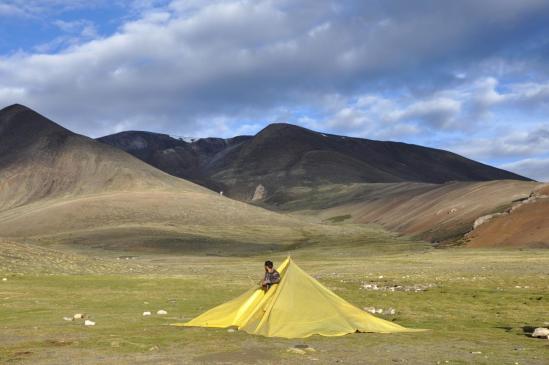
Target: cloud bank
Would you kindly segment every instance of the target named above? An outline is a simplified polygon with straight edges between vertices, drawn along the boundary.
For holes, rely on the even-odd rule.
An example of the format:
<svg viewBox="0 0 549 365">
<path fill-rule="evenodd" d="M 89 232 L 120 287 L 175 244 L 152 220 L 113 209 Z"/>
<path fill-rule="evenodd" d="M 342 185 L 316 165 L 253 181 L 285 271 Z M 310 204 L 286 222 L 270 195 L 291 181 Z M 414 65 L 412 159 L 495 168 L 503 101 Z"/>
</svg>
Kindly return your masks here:
<svg viewBox="0 0 549 365">
<path fill-rule="evenodd" d="M 344 2 L 312 0 L 136 1 L 127 6 L 127 17 L 109 34 L 101 34 L 101 22 L 109 19 L 86 19 L 84 9 L 110 6 L 103 1 L 79 2 L 58 0 L 30 1 L 10 0 L 0 5 L 0 17 L 34 18 L 49 22 L 59 33 L 48 42 L 0 55 L 0 105 L 23 103 L 80 133 L 97 136 L 128 129 L 139 129 L 198 136 L 254 133 L 271 121 L 286 121 L 333 133 L 350 134 L 368 138 L 395 139 L 449 149 L 486 162 L 517 168 L 519 161 L 542 161 L 549 156 L 545 134 L 548 130 L 549 78 L 546 61 L 549 51 L 549 2 L 536 0 L 512 1 L 464 1 L 454 4 L 431 1 L 348 1 Z M 52 9 L 79 10 L 78 17 L 63 20 Z M 544 169 L 547 165 L 531 164 L 531 169 Z M 545 176 L 534 171 L 530 176 Z"/>
</svg>

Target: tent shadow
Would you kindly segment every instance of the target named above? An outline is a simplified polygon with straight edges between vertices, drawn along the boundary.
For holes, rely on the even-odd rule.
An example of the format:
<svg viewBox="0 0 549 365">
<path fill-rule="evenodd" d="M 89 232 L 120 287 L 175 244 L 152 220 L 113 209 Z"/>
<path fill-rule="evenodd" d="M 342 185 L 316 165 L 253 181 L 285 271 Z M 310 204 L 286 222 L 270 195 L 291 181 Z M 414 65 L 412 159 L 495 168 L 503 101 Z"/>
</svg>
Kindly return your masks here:
<svg viewBox="0 0 549 365">
<path fill-rule="evenodd" d="M 502 329 L 506 331 L 504 332 L 512 332 L 510 331 L 514 328 L 510 326 L 497 326 L 493 328 Z"/>
<path fill-rule="evenodd" d="M 537 327 L 531 326 L 523 326 L 522 328 L 523 334 L 524 336 L 531 337 L 533 333 L 536 328 Z"/>
<path fill-rule="evenodd" d="M 527 337 L 531 337 L 533 333 L 536 328 L 535 326 L 530 326 L 526 325 L 528 326 L 523 326 L 519 328 L 522 330 L 522 333 L 518 333 L 518 335 L 526 336 Z M 515 327 L 507 326 L 497 326 L 493 328 L 502 329 L 506 331 L 504 332 L 511 333 L 514 328 Z"/>
</svg>

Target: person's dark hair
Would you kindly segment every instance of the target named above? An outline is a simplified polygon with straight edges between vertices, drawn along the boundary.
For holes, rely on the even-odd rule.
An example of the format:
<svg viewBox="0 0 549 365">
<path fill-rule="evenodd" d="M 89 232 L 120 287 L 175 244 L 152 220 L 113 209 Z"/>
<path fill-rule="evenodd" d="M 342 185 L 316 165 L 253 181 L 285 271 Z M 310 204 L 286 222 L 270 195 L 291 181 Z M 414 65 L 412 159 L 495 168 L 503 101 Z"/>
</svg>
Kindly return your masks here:
<svg viewBox="0 0 549 365">
<path fill-rule="evenodd" d="M 265 261 L 265 266 L 269 268 L 272 268 L 273 266 L 273 262 L 269 260 Z"/>
</svg>

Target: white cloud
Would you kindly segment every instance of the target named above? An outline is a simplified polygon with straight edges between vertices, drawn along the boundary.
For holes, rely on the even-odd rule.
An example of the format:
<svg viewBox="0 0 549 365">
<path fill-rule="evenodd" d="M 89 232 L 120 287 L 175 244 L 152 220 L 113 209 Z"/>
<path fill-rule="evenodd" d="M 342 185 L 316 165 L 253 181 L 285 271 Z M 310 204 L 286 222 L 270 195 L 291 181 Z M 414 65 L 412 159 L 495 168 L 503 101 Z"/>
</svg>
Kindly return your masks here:
<svg viewBox="0 0 549 365">
<path fill-rule="evenodd" d="M 549 158 L 542 159 L 527 159 L 521 160 L 511 163 L 501 165 L 500 167 L 507 170 L 517 173 L 521 175 L 526 176 L 538 181 L 545 182 L 549 182 Z"/>
<path fill-rule="evenodd" d="M 501 135 L 495 133 L 489 138 L 464 138 L 464 140 L 451 146 L 451 148 L 465 155 L 474 158 L 491 159 L 504 158 L 502 159 L 531 157 L 543 155 L 549 152 L 549 128 L 547 124 L 537 126 L 531 129 L 521 130 L 517 129 L 513 129 Z"/>
<path fill-rule="evenodd" d="M 53 23 L 54 25 L 63 31 L 69 33 L 82 33 L 90 37 L 96 37 L 97 33 L 96 28 L 94 23 L 88 20 L 84 19 L 80 19 L 76 20 L 69 21 L 59 20 L 55 20 Z"/>
<path fill-rule="evenodd" d="M 130 2 L 141 15 L 123 24 L 116 33 L 101 38 L 91 24 L 84 21 L 56 22 L 68 34 L 39 47 L 35 53 L 0 57 L 0 104 L 24 103 L 79 132 L 96 136 L 112 132 L 120 128 L 143 129 L 197 135 L 230 133 L 243 119 L 248 127 L 274 120 L 283 120 L 371 137 L 394 138 L 469 130 L 480 122 L 470 114 L 476 104 L 486 111 L 512 103 L 542 103 L 546 91 L 541 83 L 507 83 L 501 88 L 496 77 L 486 78 L 475 74 L 477 62 L 498 53 L 496 49 L 484 49 L 488 45 L 507 50 L 518 45 L 532 32 L 531 18 L 547 10 L 547 4 L 539 1 L 497 2 L 500 11 L 494 15 L 492 2 L 463 1 L 459 7 L 420 2 L 412 7 L 405 1 L 395 5 L 376 6 L 360 1 L 337 3 L 316 0 L 166 1 L 145 0 Z M 105 1 L 11 0 L 6 2 L 30 14 L 49 14 L 58 8 L 97 6 Z M 507 45 L 510 21 L 516 29 L 527 28 L 528 32 Z M 313 112 L 303 117 L 302 109 Z"/>
<path fill-rule="evenodd" d="M 104 0 L 2 0 L 0 7 L 0 17 L 5 15 L 23 17 L 36 17 L 45 14 L 59 13 L 65 11 L 86 8 L 91 8 L 107 2 Z"/>
<path fill-rule="evenodd" d="M 403 121 L 404 120 L 422 120 L 434 127 L 445 128 L 450 127 L 454 124 L 456 116 L 461 112 L 461 101 L 445 97 L 435 97 L 430 99 L 416 101 L 403 110 L 396 113 L 396 119 Z"/>
<path fill-rule="evenodd" d="M 508 83 L 505 87 L 507 91 L 498 91 L 499 81 L 493 77 L 489 77 L 476 81 L 473 86 L 474 100 L 474 108 L 482 115 L 486 114 L 489 110 L 495 107 L 540 107 L 549 105 L 549 81 L 533 82 L 520 82 Z"/>
<path fill-rule="evenodd" d="M 65 49 L 65 50 L 73 48 L 87 41 L 93 40 L 99 36 L 96 26 L 93 22 L 84 19 L 69 21 L 57 20 L 52 23 L 65 33 L 48 42 L 34 46 L 34 51 L 41 53 L 53 53 L 61 49 Z"/>
<path fill-rule="evenodd" d="M 20 16 L 24 15 L 24 13 L 20 8 L 15 5 L 7 3 L 0 3 L 0 17 L 3 16 Z"/>
</svg>

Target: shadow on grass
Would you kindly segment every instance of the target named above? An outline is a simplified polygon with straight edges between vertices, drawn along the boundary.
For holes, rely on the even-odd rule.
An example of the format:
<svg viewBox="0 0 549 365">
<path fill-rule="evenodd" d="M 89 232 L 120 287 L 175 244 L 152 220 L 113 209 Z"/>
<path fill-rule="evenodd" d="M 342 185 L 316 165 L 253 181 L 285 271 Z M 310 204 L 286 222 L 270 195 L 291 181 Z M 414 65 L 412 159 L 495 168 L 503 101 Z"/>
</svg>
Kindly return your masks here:
<svg viewBox="0 0 549 365">
<path fill-rule="evenodd" d="M 505 332 L 509 332 L 514 328 L 510 326 L 497 326 L 494 328 L 501 329 L 505 330 Z"/>
<path fill-rule="evenodd" d="M 522 330 L 522 331 L 523 332 L 518 334 L 521 335 L 528 337 L 532 337 L 533 332 L 534 332 L 537 327 L 533 326 L 523 326 L 519 328 Z M 505 332 L 510 333 L 511 333 L 514 328 L 510 326 L 496 326 L 495 328 L 504 330 Z"/>
<path fill-rule="evenodd" d="M 524 326 L 522 327 L 523 333 L 524 335 L 528 337 L 532 337 L 531 336 L 536 328 L 537 327 L 531 326 Z"/>
</svg>

